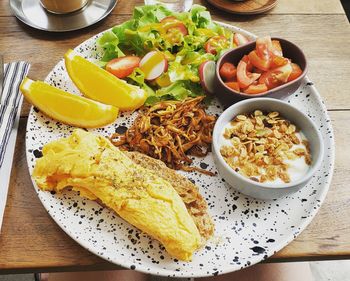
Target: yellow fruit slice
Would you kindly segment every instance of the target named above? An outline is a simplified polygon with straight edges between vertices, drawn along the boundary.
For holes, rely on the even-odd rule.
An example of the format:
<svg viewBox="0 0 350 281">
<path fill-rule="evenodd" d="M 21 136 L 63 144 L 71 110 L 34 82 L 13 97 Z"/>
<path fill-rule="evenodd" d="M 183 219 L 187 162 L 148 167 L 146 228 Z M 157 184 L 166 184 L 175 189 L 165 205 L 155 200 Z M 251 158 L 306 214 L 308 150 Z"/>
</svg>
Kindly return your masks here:
<svg viewBox="0 0 350 281">
<path fill-rule="evenodd" d="M 115 106 L 124 111 L 137 109 L 143 105 L 147 97 L 147 93 L 142 89 L 136 86 L 129 84 L 96 65 L 76 54 L 73 50 L 69 50 L 65 55 L 65 62 L 66 68 L 70 77 L 74 83 L 83 94 L 83 95 L 87 97 L 103 103 Z"/>
<path fill-rule="evenodd" d="M 118 108 L 110 105 L 106 105 L 89 99 L 71 94 L 40 81 L 34 81 L 28 78 L 25 78 L 20 85 L 20 89 L 25 98 L 42 112 L 48 116 L 63 123 L 79 127 L 88 128 L 94 128 L 103 126 L 113 122 L 118 116 Z"/>
</svg>

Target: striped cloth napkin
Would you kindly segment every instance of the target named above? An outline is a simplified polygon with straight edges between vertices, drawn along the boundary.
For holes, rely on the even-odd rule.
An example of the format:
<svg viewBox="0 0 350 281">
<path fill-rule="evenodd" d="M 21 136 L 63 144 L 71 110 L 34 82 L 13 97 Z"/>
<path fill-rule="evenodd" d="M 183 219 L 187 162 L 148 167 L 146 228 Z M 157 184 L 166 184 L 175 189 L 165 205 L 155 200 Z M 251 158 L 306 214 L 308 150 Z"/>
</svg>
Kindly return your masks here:
<svg viewBox="0 0 350 281">
<path fill-rule="evenodd" d="M 30 67 L 30 66 L 27 62 L 19 61 L 21 62 L 16 62 L 5 64 L 4 69 L 4 73 L 3 88 L 0 103 L 0 231 L 1 229 L 3 215 L 6 203 L 8 187 L 10 178 L 13 157 L 21 108 L 23 98 L 19 90 L 19 85 L 28 72 Z"/>
</svg>

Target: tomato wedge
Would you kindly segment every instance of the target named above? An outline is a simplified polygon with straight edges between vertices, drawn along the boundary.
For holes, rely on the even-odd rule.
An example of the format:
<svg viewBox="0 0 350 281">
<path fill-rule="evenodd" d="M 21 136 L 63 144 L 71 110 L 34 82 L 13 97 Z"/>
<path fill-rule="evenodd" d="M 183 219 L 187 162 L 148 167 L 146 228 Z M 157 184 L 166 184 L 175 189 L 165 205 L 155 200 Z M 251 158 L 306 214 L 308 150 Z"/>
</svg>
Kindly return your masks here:
<svg viewBox="0 0 350 281">
<path fill-rule="evenodd" d="M 292 71 L 289 77 L 288 78 L 288 82 L 294 80 L 299 77 L 302 73 L 302 71 L 300 67 L 298 67 L 300 66 L 294 63 L 291 63 L 292 69 Z"/>
<path fill-rule="evenodd" d="M 217 49 L 223 49 L 228 46 L 227 45 L 228 41 L 227 38 L 221 35 L 220 36 L 216 36 L 212 37 L 204 44 L 204 48 L 207 53 L 210 53 L 216 55 L 217 53 Z"/>
<path fill-rule="evenodd" d="M 267 87 L 268 89 L 272 89 L 277 87 L 287 82 L 292 72 L 292 67 L 289 63 L 285 65 L 268 71 L 264 73 L 260 76 L 259 81 L 260 84 L 264 83 Z"/>
<path fill-rule="evenodd" d="M 267 86 L 264 84 L 258 84 L 256 85 L 250 85 L 246 90 L 245 88 L 244 93 L 251 94 L 257 94 L 265 92 L 268 90 Z"/>
<path fill-rule="evenodd" d="M 256 39 L 255 48 L 248 55 L 244 55 L 239 62 L 236 69 L 236 81 L 234 78 L 234 65 L 227 63 L 221 66 L 219 72 L 220 76 L 225 82 L 226 86 L 238 91 L 249 94 L 257 94 L 262 93 L 280 86 L 301 76 L 303 72 L 299 65 L 292 63 L 291 59 L 283 57 L 282 47 L 280 42 L 277 40 L 271 40 L 271 36 L 267 36 Z M 233 43 L 238 44 L 242 42 L 234 41 L 240 38 L 238 32 Z"/>
<path fill-rule="evenodd" d="M 284 83 L 286 83 L 287 82 L 289 77 L 292 72 L 293 69 L 290 63 L 289 63 L 285 65 L 277 68 L 273 70 L 276 74 L 276 78 L 280 81 Z"/>
<path fill-rule="evenodd" d="M 262 74 L 259 79 L 259 84 L 264 84 L 266 85 L 268 89 L 272 89 L 277 87 L 283 84 L 282 83 L 282 82 L 278 80 L 275 76 L 275 74 L 273 71 L 273 69 Z"/>
<path fill-rule="evenodd" d="M 277 40 L 271 40 L 270 36 L 266 36 L 266 37 L 259 38 L 257 39 L 256 48 L 258 55 L 262 58 L 266 60 L 268 60 L 274 57 L 275 56 L 279 57 L 283 57 L 282 47 L 281 46 L 279 41 Z"/>
<path fill-rule="evenodd" d="M 263 74 L 261 73 L 265 73 L 266 72 L 258 68 L 254 67 L 253 68 L 251 72 Z"/>
<path fill-rule="evenodd" d="M 240 90 L 239 83 L 237 82 L 225 82 L 226 85 L 230 88 L 238 92 L 240 92 Z"/>
<path fill-rule="evenodd" d="M 261 37 L 256 40 L 256 50 L 259 57 L 264 60 L 269 61 L 270 59 L 270 53 L 273 47 L 272 46 L 271 36 L 266 36 L 265 37 Z"/>
<path fill-rule="evenodd" d="M 281 46 L 279 41 L 277 40 L 272 40 L 272 46 L 273 48 L 272 53 L 277 56 L 283 57 L 282 47 Z"/>
<path fill-rule="evenodd" d="M 252 84 L 253 82 L 259 78 L 261 74 L 253 73 L 251 73 L 249 77 L 247 74 L 247 63 L 242 60 L 241 60 L 238 65 L 237 70 L 237 80 L 239 84 L 240 88 L 245 88 Z"/>
<path fill-rule="evenodd" d="M 259 57 L 256 51 L 254 50 L 249 53 L 248 57 L 252 65 L 257 68 L 261 70 L 265 71 L 269 70 L 270 66 L 270 60 L 265 60 Z"/>
<path fill-rule="evenodd" d="M 235 33 L 233 38 L 233 42 L 238 46 L 244 45 L 248 43 L 249 43 L 249 41 L 246 36 L 243 35 L 239 33 Z"/>
<path fill-rule="evenodd" d="M 247 66 L 247 70 L 248 72 L 252 72 L 253 68 L 253 66 L 248 56 L 249 55 L 244 55 L 242 59 L 242 61 L 246 62 Z"/>
<path fill-rule="evenodd" d="M 277 67 L 278 67 L 282 66 L 290 62 L 289 59 L 285 58 L 281 56 L 274 55 L 271 60 L 270 68 L 273 69 Z"/>
<path fill-rule="evenodd" d="M 130 75 L 137 66 L 138 68 L 141 59 L 139 57 L 135 56 L 126 56 L 114 59 L 113 59 L 107 63 L 106 68 L 106 70 L 114 75 L 119 78 L 124 78 Z"/>
<path fill-rule="evenodd" d="M 175 17 L 173 16 L 169 16 L 164 18 L 159 22 L 167 24 L 168 31 L 169 30 L 174 29 L 178 29 L 184 36 L 188 35 L 188 31 L 185 25 Z"/>
<path fill-rule="evenodd" d="M 220 68 L 219 73 L 221 78 L 225 81 L 234 81 L 236 78 L 237 69 L 236 68 L 232 63 L 225 62 Z"/>
</svg>

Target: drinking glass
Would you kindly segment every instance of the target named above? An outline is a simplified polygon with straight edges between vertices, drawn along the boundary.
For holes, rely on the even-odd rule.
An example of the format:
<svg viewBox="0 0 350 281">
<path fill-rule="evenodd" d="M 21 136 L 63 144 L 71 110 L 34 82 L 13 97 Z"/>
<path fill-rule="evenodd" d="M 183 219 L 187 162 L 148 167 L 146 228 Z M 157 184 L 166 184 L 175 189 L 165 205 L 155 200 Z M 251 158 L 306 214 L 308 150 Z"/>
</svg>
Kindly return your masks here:
<svg viewBox="0 0 350 281">
<path fill-rule="evenodd" d="M 87 4 L 88 0 L 40 0 L 41 5 L 48 11 L 55 14 L 65 14 L 73 12 L 83 8 L 86 4 Z"/>
</svg>

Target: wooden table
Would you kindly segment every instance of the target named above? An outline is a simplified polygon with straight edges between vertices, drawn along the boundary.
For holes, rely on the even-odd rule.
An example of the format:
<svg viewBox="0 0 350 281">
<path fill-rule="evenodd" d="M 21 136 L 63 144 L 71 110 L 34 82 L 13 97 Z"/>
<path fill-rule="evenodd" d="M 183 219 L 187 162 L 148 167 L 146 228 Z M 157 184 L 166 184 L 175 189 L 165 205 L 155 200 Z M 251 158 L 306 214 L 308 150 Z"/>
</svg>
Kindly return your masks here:
<svg viewBox="0 0 350 281">
<path fill-rule="evenodd" d="M 304 50 L 310 62 L 309 76 L 320 92 L 329 110 L 336 137 L 336 152 L 337 156 L 333 181 L 326 200 L 318 214 L 311 224 L 296 240 L 268 260 L 272 262 L 283 261 L 339 259 L 350 258 L 350 190 L 348 186 L 350 179 L 350 127 L 350 98 L 349 89 L 350 67 L 350 33 L 349 24 L 339 0 L 280 0 L 276 8 L 264 15 L 243 17 L 226 14 L 212 7 L 206 1 L 198 2 L 209 7 L 214 19 L 237 25 L 258 35 L 269 34 L 286 38 L 294 42 Z M 88 252 L 66 235 L 50 217 L 41 204 L 34 191 L 28 172 L 25 156 L 25 129 L 29 106 L 26 102 L 23 107 L 13 166 L 8 198 L 0 241 L 0 273 L 46 272 L 51 271 L 86 270 L 116 269 L 118 266 L 111 264 Z M 5 61 L 26 60 L 33 64 L 29 76 L 34 79 L 44 79 L 50 70 L 64 54 L 68 48 L 72 48 L 93 35 L 109 27 L 127 20 L 130 17 L 133 5 L 143 4 L 140 0 L 120 0 L 113 12 L 103 21 L 89 28 L 74 32 L 59 34 L 48 33 L 32 29 L 19 22 L 11 13 L 7 1 L 2 0 L 0 4 L 0 52 L 5 54 Z"/>
</svg>

